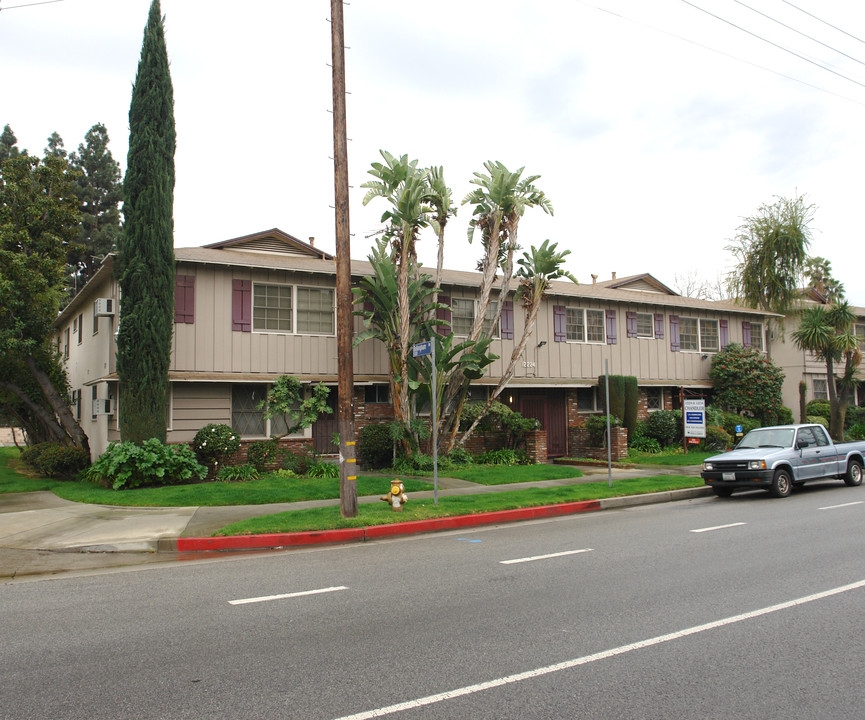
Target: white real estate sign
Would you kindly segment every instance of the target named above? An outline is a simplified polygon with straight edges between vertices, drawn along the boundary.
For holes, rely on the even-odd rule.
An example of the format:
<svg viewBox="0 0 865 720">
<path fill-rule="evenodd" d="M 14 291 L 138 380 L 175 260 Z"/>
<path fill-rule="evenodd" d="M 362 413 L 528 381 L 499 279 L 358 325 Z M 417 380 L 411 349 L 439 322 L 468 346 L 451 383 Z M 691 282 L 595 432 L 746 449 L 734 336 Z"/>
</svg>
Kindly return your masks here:
<svg viewBox="0 0 865 720">
<path fill-rule="evenodd" d="M 685 437 L 706 438 L 705 412 L 705 400 L 701 399 L 685 399 L 683 403 L 684 427 L 684 433 Z"/>
</svg>

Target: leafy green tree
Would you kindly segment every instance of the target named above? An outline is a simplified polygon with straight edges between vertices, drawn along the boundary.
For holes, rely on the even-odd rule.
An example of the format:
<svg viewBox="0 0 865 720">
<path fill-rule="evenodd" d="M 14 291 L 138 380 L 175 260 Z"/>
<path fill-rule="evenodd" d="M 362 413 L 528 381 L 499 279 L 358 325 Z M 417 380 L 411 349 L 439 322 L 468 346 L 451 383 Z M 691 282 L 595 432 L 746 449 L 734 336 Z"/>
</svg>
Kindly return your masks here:
<svg viewBox="0 0 865 720">
<path fill-rule="evenodd" d="M 108 148 L 109 136 L 104 124 L 97 123 L 87 133 L 83 142 L 70 156 L 70 165 L 78 174 L 76 180 L 77 192 L 81 205 L 82 219 L 78 241 L 81 250 L 70 261 L 74 287 L 79 289 L 93 276 L 107 254 L 116 250 L 121 230 L 119 205 L 123 197 L 120 167 Z"/>
<path fill-rule="evenodd" d="M 733 412 L 751 414 L 765 424 L 772 424 L 776 421 L 782 406 L 782 387 L 784 376 L 783 371 L 764 355 L 753 348 L 736 343 L 731 343 L 713 357 L 709 377 L 713 384 L 715 403 Z"/>
<path fill-rule="evenodd" d="M 64 142 L 61 136 L 55 131 L 49 137 L 47 141 L 47 145 L 44 151 L 45 157 L 54 156 L 66 159 L 68 154 L 64 146 Z"/>
<path fill-rule="evenodd" d="M 260 405 L 266 418 L 281 418 L 285 424 L 284 432 L 274 436 L 278 439 L 297 432 L 313 425 L 322 414 L 330 414 L 334 411 L 328 404 L 329 388 L 321 383 L 314 385 L 310 394 L 306 396 L 304 386 L 295 376 L 282 375 L 269 388 L 265 399 Z"/>
<path fill-rule="evenodd" d="M 50 156 L 43 161 L 22 153 L 4 161 L 0 167 L 0 403 L 27 428 L 30 441 L 52 440 L 72 443 L 89 451 L 87 438 L 73 417 L 65 399 L 68 391 L 66 377 L 51 339 L 52 325 L 58 313 L 65 283 L 65 266 L 67 247 L 74 239 L 79 221 L 78 203 L 66 162 L 62 157 Z"/>
<path fill-rule="evenodd" d="M 728 290 L 733 298 L 749 306 L 782 315 L 787 314 L 799 296 L 799 286 L 811 237 L 810 225 L 815 209 L 814 205 L 807 204 L 803 195 L 790 199 L 779 196 L 773 205 L 762 205 L 754 216 L 748 217 L 739 228 L 734 244 L 727 246 L 738 263 L 727 277 Z M 766 317 L 767 330 L 775 320 Z M 771 358 L 771 344 L 767 341 L 767 353 Z"/>
<path fill-rule="evenodd" d="M 843 431 L 848 399 L 858 380 L 857 370 L 861 360 L 861 352 L 853 328 L 857 317 L 848 302 L 844 301 L 833 305 L 828 310 L 822 305 L 811 306 L 802 311 L 798 328 L 791 335 L 798 348 L 813 353 L 820 361 L 825 361 L 830 410 L 830 433 L 835 441 L 843 440 Z M 841 376 L 837 378 L 835 368 L 839 363 L 843 369 Z"/>
<path fill-rule="evenodd" d="M 0 163 L 10 158 L 13 158 L 21 154 L 17 144 L 17 139 L 9 124 L 6 124 L 0 137 Z"/>
<path fill-rule="evenodd" d="M 117 345 L 117 370 L 120 382 L 120 432 L 123 440 L 138 443 L 153 437 L 164 441 L 166 437 L 166 408 L 174 307 L 173 194 L 175 181 L 174 158 L 176 140 L 173 107 L 173 93 L 159 0 L 152 0 L 129 111 L 130 136 L 126 178 L 124 184 L 124 214 L 126 222 L 120 244 L 118 277 L 121 293 L 120 318 Z"/>
</svg>

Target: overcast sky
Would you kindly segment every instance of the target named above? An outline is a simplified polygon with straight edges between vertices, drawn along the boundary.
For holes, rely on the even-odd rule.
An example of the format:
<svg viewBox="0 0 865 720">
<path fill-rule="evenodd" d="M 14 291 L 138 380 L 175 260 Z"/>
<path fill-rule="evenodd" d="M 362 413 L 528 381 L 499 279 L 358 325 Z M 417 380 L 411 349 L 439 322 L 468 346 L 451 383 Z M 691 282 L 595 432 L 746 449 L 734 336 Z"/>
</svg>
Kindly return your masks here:
<svg viewBox="0 0 865 720">
<path fill-rule="evenodd" d="M 536 182 L 554 203 L 555 216 L 529 210 L 521 226 L 520 241 L 526 247 L 548 238 L 571 251 L 567 265 L 580 281 L 649 272 L 670 286 L 690 274 L 714 283 L 731 265 L 728 245 L 744 219 L 778 196 L 804 195 L 816 206 L 811 254 L 828 257 L 854 305 L 865 306 L 862 209 L 865 184 L 865 4 L 848 0 L 535 0 L 440 0 L 434 3 L 381 0 L 354 0 L 345 7 L 352 257 L 366 258 L 384 205 L 361 206 L 368 169 L 382 148 L 443 168 L 458 203 L 469 192 L 471 175 L 491 159 L 542 177 Z M 177 134 L 174 244 L 179 247 L 211 243 L 276 227 L 326 250 L 334 251 L 332 137 L 329 2 L 161 0 L 174 87 Z M 70 0 L 17 8 L 34 0 L 0 0 L 0 126 L 10 124 L 21 146 L 40 154 L 54 130 L 73 151 L 96 121 L 107 125 L 113 154 L 125 170 L 129 104 L 150 0 Z M 449 226 L 445 266 L 469 270 L 479 256 L 479 247 L 466 242 L 467 206 Z M 435 244 L 431 237 L 418 248 L 423 263 L 434 265 Z"/>
</svg>

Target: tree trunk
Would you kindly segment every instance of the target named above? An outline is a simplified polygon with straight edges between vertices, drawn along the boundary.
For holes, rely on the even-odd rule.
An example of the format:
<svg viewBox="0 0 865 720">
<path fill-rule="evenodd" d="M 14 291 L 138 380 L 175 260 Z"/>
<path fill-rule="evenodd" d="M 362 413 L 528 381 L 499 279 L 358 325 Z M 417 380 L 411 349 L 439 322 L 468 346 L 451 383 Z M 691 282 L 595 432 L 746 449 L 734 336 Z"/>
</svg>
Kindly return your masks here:
<svg viewBox="0 0 865 720">
<path fill-rule="evenodd" d="M 830 435 L 835 442 L 840 442 L 843 438 L 843 422 L 839 427 L 840 409 L 840 404 L 837 391 L 833 360 L 831 356 L 826 359 L 827 375 L 827 384 L 830 406 Z"/>
<path fill-rule="evenodd" d="M 0 387 L 13 394 L 21 400 L 33 414 L 33 415 L 40 423 L 48 434 L 54 441 L 61 442 L 66 439 L 67 435 L 54 416 L 50 413 L 42 406 L 34 402 L 23 389 L 14 384 L 7 381 L 0 381 Z"/>
<path fill-rule="evenodd" d="M 43 395 L 53 411 L 64 431 L 75 445 L 85 450 L 89 453 L 90 449 L 88 438 L 76 421 L 67 405 L 60 396 L 49 376 L 37 366 L 33 357 L 27 357 L 25 362 L 39 385 Z"/>
</svg>

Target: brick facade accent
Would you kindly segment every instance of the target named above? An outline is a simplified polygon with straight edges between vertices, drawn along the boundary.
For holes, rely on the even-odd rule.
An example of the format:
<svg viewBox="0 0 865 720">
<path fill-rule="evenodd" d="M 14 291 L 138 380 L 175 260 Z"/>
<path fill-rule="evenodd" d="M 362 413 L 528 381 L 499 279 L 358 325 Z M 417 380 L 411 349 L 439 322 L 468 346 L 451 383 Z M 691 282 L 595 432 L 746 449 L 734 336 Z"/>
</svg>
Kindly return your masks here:
<svg viewBox="0 0 865 720">
<path fill-rule="evenodd" d="M 607 447 L 599 448 L 589 446 L 588 433 L 582 426 L 570 426 L 569 431 L 569 454 L 573 457 L 583 457 L 606 460 L 607 456 Z M 628 438 L 627 429 L 623 427 L 612 427 L 611 432 L 611 459 L 616 462 L 627 456 L 628 448 Z"/>
</svg>

